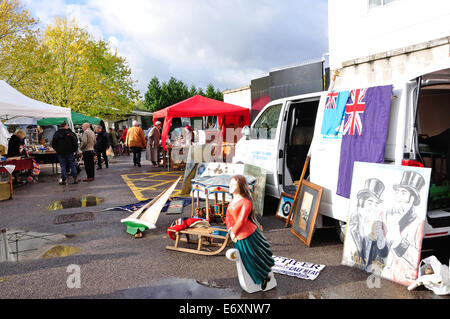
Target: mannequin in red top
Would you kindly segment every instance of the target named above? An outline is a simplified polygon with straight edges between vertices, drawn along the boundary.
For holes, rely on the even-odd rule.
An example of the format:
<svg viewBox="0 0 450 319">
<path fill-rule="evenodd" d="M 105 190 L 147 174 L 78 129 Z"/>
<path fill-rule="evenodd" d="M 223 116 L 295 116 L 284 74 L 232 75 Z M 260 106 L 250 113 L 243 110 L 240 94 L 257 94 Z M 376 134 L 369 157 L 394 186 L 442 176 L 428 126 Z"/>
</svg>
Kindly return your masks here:
<svg viewBox="0 0 450 319">
<path fill-rule="evenodd" d="M 254 210 L 253 200 L 250 194 L 245 176 L 237 175 L 231 178 L 229 187 L 233 197 L 227 209 L 227 213 L 225 222 L 231 238 L 233 240 L 234 248 L 238 250 L 243 265 L 255 284 L 260 285 L 262 290 L 266 289 L 267 283 L 271 280 L 269 275 L 274 264 L 270 245 L 260 230 L 262 228 L 256 219 Z"/>
</svg>

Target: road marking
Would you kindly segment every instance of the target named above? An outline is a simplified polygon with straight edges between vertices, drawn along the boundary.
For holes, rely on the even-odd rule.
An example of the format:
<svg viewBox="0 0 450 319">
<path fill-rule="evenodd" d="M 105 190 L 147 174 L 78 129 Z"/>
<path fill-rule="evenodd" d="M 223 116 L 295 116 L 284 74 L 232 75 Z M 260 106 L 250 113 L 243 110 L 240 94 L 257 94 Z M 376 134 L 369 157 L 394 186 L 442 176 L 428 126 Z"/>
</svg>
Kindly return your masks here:
<svg viewBox="0 0 450 319">
<path fill-rule="evenodd" d="M 137 200 L 142 201 L 149 199 L 150 198 L 144 196 L 143 192 L 148 191 L 162 191 L 177 180 L 179 176 L 184 176 L 184 172 L 155 172 L 153 173 L 127 174 L 121 176 L 124 181 L 133 193 Z M 176 197 L 180 196 L 183 177 L 177 186 L 181 189 L 175 189 L 171 196 Z M 147 186 L 142 187 L 137 185 L 139 182 L 154 183 L 154 184 Z M 169 179 L 161 179 L 157 177 L 169 177 Z"/>
</svg>

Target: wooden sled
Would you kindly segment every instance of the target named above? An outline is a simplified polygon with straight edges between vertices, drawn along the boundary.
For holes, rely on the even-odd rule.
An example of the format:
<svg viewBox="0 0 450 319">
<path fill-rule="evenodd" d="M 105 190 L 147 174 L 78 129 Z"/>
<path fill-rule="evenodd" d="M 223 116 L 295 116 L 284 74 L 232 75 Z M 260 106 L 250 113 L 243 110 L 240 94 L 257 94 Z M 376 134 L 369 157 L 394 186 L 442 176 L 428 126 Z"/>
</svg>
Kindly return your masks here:
<svg viewBox="0 0 450 319">
<path fill-rule="evenodd" d="M 169 229 L 169 231 L 175 233 L 176 237 L 174 246 L 166 246 L 166 249 L 196 254 L 209 256 L 216 255 L 220 254 L 227 246 L 231 242 L 229 233 L 222 228 L 218 228 L 214 227 L 203 228 L 199 227 L 200 228 L 189 228 L 182 230 L 178 232 Z M 197 249 L 181 247 L 179 247 L 180 242 L 191 244 L 197 244 Z M 219 231 L 226 232 L 226 235 L 212 234 L 215 230 Z M 193 240 L 189 237 L 195 236 L 199 239 Z M 183 238 L 180 236 L 185 234 L 186 238 Z M 216 247 L 218 249 L 211 250 L 212 247 Z M 216 242 L 215 240 L 218 240 L 222 242 Z"/>
</svg>

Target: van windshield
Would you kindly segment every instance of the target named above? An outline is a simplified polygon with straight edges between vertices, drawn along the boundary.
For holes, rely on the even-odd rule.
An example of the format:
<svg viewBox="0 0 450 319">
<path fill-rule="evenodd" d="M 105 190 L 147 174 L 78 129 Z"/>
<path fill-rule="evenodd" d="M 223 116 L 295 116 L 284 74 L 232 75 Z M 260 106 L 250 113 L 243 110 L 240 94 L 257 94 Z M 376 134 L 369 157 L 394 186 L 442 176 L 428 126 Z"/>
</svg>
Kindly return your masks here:
<svg viewBox="0 0 450 319">
<path fill-rule="evenodd" d="M 276 104 L 278 105 L 273 105 L 266 109 L 262 115 L 258 119 L 255 123 L 251 131 L 250 137 L 254 139 L 274 139 L 276 135 L 277 128 L 278 126 L 280 113 L 282 108 L 282 104 Z"/>
</svg>

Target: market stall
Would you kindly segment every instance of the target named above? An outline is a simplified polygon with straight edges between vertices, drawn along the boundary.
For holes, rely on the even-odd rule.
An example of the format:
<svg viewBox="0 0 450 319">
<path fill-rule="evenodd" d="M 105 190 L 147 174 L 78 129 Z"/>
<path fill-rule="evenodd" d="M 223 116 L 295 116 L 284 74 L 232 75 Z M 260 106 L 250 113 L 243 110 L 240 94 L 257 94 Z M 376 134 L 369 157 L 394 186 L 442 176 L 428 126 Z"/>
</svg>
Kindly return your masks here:
<svg viewBox="0 0 450 319">
<path fill-rule="evenodd" d="M 9 85 L 4 81 L 0 81 L 0 119 L 4 120 L 8 120 L 23 116 L 40 119 L 44 117 L 59 117 L 67 119 L 69 126 L 73 127 L 71 111 L 70 109 L 52 105 L 35 100 L 24 95 Z"/>
<path fill-rule="evenodd" d="M 28 176 L 32 176 L 32 173 L 34 169 L 33 158 L 28 158 L 16 157 L 14 158 L 3 158 L 0 162 L 0 200 L 12 198 L 13 194 L 13 189 L 14 185 L 18 185 L 22 183 L 27 183 Z M 8 192 L 4 191 L 9 188 Z M 20 182 L 18 179 L 20 176 Z"/>
<path fill-rule="evenodd" d="M 89 116 L 73 111 L 71 111 L 71 115 L 72 121 L 74 125 L 81 125 L 86 122 L 91 124 L 94 125 L 100 125 L 100 124 L 102 120 L 98 118 Z M 67 121 L 67 118 L 63 117 L 54 118 L 52 117 L 47 117 L 37 121 L 37 124 L 41 126 L 52 125 L 58 125 L 63 121 Z"/>
<path fill-rule="evenodd" d="M 42 164 L 51 164 L 52 166 L 52 174 L 58 174 L 58 164 L 59 162 L 57 154 L 53 149 L 45 148 L 44 146 L 44 148 L 31 151 L 29 154 L 37 163 Z"/>
<path fill-rule="evenodd" d="M 4 81 L 0 81 L 0 120 L 3 120 L 10 125 L 35 125 L 39 119 L 44 117 L 63 118 L 65 119 L 71 128 L 73 129 L 72 114 L 70 109 L 48 104 L 29 98 L 10 86 Z M 7 149 L 7 138 L 2 137 L 2 144 Z M 0 134 L 4 135 L 5 134 L 0 131 Z"/>
<path fill-rule="evenodd" d="M 56 152 L 50 147 L 46 147 L 42 145 L 33 147 L 30 153 L 30 157 L 32 155 L 39 164 L 52 164 L 52 168 L 53 174 L 58 173 L 58 165 L 59 161 Z M 73 111 L 71 111 L 72 121 L 74 125 L 81 125 L 87 123 L 94 125 L 101 125 L 102 120 L 98 118 L 89 116 Z M 52 117 L 48 117 L 37 121 L 37 125 L 42 126 L 49 126 L 58 125 L 62 122 L 67 120 L 67 118 L 63 117 L 56 118 Z"/>
<path fill-rule="evenodd" d="M 162 131 L 162 144 L 163 148 L 166 148 L 166 143 L 173 118 L 188 117 L 218 116 L 220 130 L 224 141 L 226 138 L 226 128 L 241 128 L 247 125 L 250 125 L 250 111 L 246 108 L 197 95 L 193 97 L 168 107 L 162 110 L 153 113 L 153 121 L 155 124 L 158 119 L 165 119 Z"/>
<path fill-rule="evenodd" d="M 64 118 L 72 129 L 73 127 L 71 109 L 52 105 L 38 101 L 26 96 L 6 83 L 5 81 L 0 81 L 0 119 L 10 123 L 14 123 L 23 122 L 25 117 L 30 119 L 28 124 L 44 117 Z M 34 165 L 37 165 L 32 157 L 25 158 L 21 157 L 16 158 L 10 158 L 2 160 L 1 166 L 8 165 L 15 165 L 14 175 L 17 176 L 19 172 L 31 172 L 35 169 Z M 7 152 L 9 134 L 4 128 L 0 130 L 2 144 L 0 145 L 3 154 Z M 31 148 L 27 151 L 32 152 L 35 148 Z M 33 175 L 28 176 L 33 180 Z"/>
<path fill-rule="evenodd" d="M 189 152 L 188 146 L 177 145 L 173 142 L 168 144 L 170 128 L 174 118 L 212 117 L 217 116 L 219 129 L 218 133 L 219 135 L 214 142 L 219 150 L 215 155 L 222 156 L 222 144 L 226 143 L 225 151 L 228 152 L 233 149 L 233 145 L 240 137 L 240 129 L 247 125 L 250 125 L 250 111 L 246 108 L 197 95 L 193 97 L 153 113 L 153 122 L 164 119 L 161 138 L 163 153 L 164 165 L 167 165 L 170 169 L 177 166 L 172 163 L 174 153 L 178 159 L 185 157 Z M 224 161 L 225 156 L 219 161 Z M 232 129 L 231 132 L 226 129 Z"/>
</svg>

